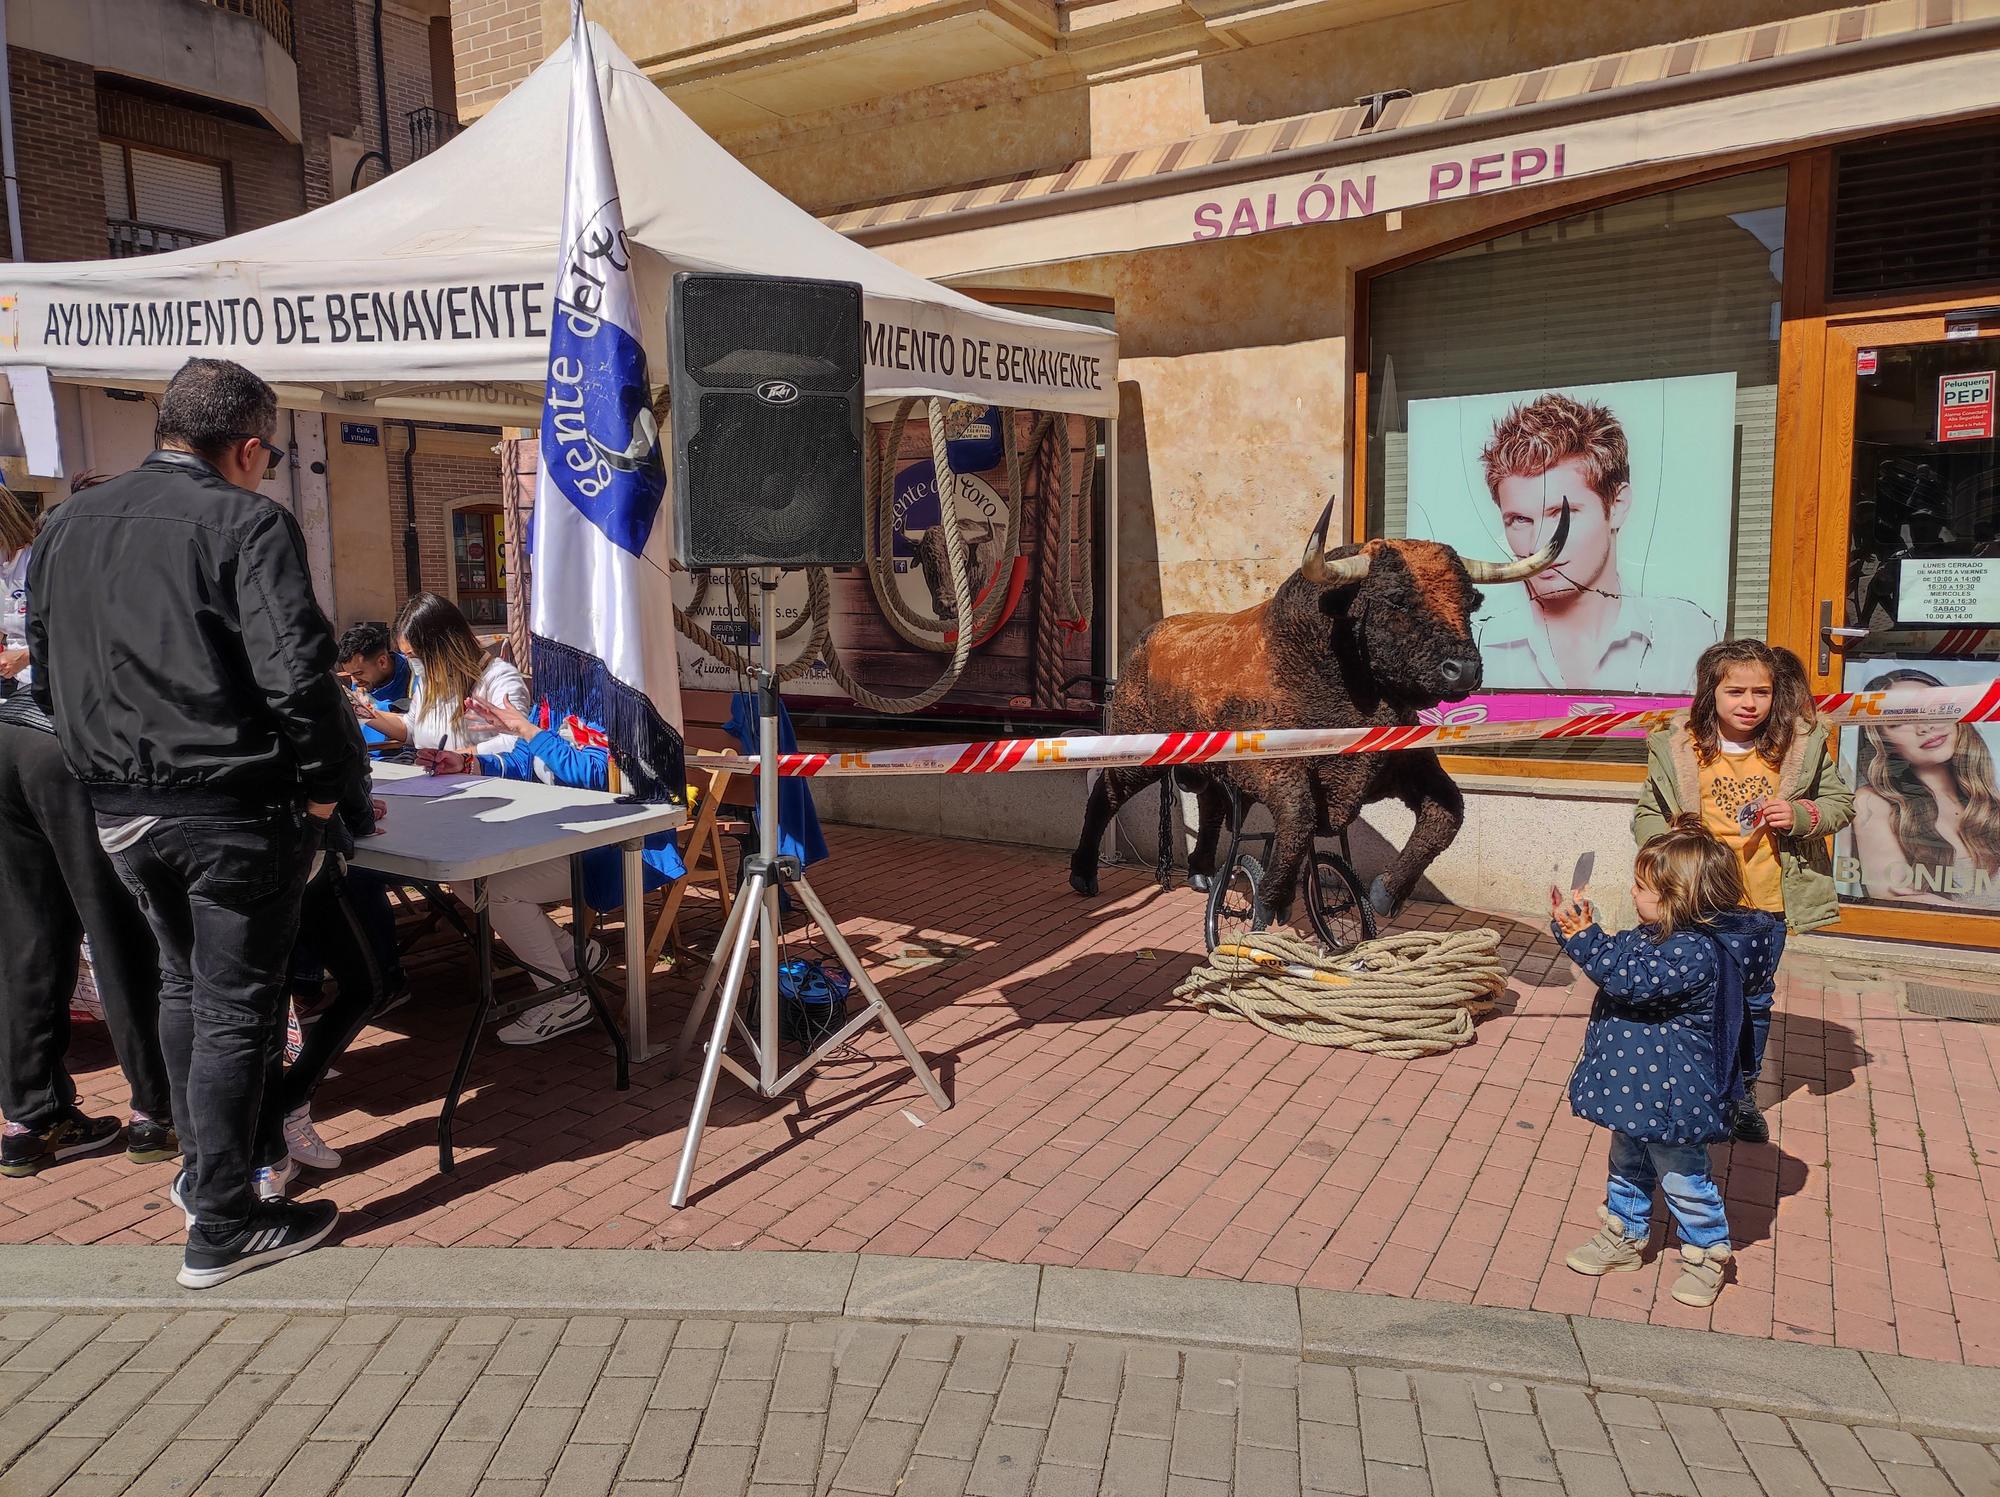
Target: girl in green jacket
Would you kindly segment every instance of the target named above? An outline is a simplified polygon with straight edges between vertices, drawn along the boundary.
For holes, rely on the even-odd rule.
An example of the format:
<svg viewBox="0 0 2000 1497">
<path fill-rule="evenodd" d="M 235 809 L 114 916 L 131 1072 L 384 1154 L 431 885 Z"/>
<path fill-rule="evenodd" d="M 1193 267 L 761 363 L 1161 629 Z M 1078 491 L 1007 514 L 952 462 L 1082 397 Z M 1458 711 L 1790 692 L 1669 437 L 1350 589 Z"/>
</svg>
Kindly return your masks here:
<svg viewBox="0 0 2000 1497">
<path fill-rule="evenodd" d="M 1812 930 L 1839 917 L 1828 840 L 1853 818 L 1853 792 L 1841 777 L 1824 724 L 1817 718 L 1803 665 L 1793 653 L 1750 638 L 1711 645 L 1697 661 L 1692 707 L 1649 735 L 1648 777 L 1633 818 L 1632 833 L 1640 846 L 1669 829 L 1678 814 L 1693 813 L 1738 856 L 1749 906 L 1783 916 L 1787 931 Z M 1753 1034 L 1754 1077 L 1761 1069 L 1775 998 L 1774 988 L 1745 996 Z M 1752 1095 L 1739 1114 L 1734 1136 L 1746 1142 L 1767 1143 L 1770 1131 Z"/>
</svg>

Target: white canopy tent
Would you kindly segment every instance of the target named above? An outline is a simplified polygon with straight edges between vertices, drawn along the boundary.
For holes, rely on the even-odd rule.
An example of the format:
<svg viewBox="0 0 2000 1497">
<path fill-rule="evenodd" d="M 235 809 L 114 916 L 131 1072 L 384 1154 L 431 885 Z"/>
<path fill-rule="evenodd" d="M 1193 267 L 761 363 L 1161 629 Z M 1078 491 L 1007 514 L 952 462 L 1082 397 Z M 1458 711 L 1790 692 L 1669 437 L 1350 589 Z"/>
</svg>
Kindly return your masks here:
<svg viewBox="0 0 2000 1497">
<path fill-rule="evenodd" d="M 47 379 L 97 385 L 157 385 L 190 356 L 232 357 L 273 382 L 287 406 L 408 418 L 532 425 L 538 420 L 563 193 L 569 42 L 476 125 L 434 153 L 361 192 L 298 218 L 188 250 L 122 261 L 10 265 L 0 281 L 0 369 L 43 372 L 13 379 L 18 391 Z M 918 277 L 823 225 L 727 155 L 658 90 L 600 28 L 593 34 L 605 112 L 643 302 L 650 369 L 664 383 L 670 276 L 679 271 L 741 272 L 859 282 L 865 293 L 866 392 L 871 407 L 917 395 L 1106 417 L 1115 415 L 1117 338 L 1105 329 L 998 309 Z"/>
</svg>

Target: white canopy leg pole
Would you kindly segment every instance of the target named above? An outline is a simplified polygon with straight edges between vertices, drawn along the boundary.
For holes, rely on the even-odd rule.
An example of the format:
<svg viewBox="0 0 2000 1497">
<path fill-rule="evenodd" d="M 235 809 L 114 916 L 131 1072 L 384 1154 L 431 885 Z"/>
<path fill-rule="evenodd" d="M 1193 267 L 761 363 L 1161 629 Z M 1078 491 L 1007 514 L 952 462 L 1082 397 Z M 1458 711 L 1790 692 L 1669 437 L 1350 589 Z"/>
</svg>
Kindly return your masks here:
<svg viewBox="0 0 2000 1497">
<path fill-rule="evenodd" d="M 338 620 L 332 558 L 330 508 L 324 416 L 312 411 L 289 411 L 296 464 L 293 474 L 293 509 L 306 537 L 307 558 L 315 595 L 327 617 Z"/>
<path fill-rule="evenodd" d="M 649 994 L 650 964 L 647 958 L 644 910 L 643 842 L 628 842 L 621 847 L 625 900 L 625 959 L 627 970 L 627 1006 L 626 1035 L 631 1061 L 635 1064 L 650 1058 L 649 1029 Z"/>
<path fill-rule="evenodd" d="M 1105 456 L 1103 466 L 1106 499 L 1103 518 L 1101 542 L 1105 559 L 1105 579 L 1103 591 L 1104 626 L 1106 643 L 1106 677 L 1114 686 L 1122 663 L 1119 646 L 1119 505 L 1118 420 L 1113 416 L 1103 422 Z"/>
</svg>

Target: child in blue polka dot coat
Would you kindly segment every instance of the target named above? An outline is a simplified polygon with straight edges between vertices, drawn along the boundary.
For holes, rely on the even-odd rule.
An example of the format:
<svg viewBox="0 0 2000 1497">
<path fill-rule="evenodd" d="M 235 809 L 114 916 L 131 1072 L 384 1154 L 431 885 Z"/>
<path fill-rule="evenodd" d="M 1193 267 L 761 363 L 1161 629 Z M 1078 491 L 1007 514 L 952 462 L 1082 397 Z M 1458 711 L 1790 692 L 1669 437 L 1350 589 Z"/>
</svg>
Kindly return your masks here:
<svg viewBox="0 0 2000 1497">
<path fill-rule="evenodd" d="M 1582 894 L 1552 898 L 1555 928 L 1568 955 L 1599 988 L 1569 1090 L 1574 1113 L 1611 1130 L 1608 1185 L 1600 1232 L 1565 1259 L 1572 1269 L 1593 1276 L 1642 1268 L 1656 1186 L 1662 1190 L 1679 1234 L 1682 1272 L 1671 1293 L 1682 1304 L 1710 1306 L 1720 1291 L 1732 1253 L 1724 1204 L 1710 1172 L 1707 1145 L 1729 1139 L 1754 1065 L 1745 996 L 1771 984 L 1782 948 L 1779 917 L 1743 907 L 1743 885 L 1736 857 L 1691 814 L 1639 850 L 1632 893 L 1642 924 L 1618 935 L 1602 931 Z"/>
</svg>

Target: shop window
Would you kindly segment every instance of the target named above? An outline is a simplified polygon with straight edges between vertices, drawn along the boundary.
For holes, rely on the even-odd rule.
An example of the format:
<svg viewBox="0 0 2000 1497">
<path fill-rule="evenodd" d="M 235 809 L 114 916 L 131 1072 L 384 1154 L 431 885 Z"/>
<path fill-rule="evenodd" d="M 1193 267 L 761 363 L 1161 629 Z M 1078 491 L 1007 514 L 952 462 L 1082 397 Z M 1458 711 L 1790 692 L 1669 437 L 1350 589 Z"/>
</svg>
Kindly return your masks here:
<svg viewBox="0 0 2000 1497">
<path fill-rule="evenodd" d="M 1974 132 L 1944 135 L 1928 134 L 1857 143 L 1843 148 L 1836 154 L 1828 290 L 1833 297 L 1863 297 L 2000 282 L 2000 129 L 1989 124 Z"/>
<path fill-rule="evenodd" d="M 1486 674 L 1480 695 L 1452 709 L 1454 722 L 1564 715 L 1598 705 L 1686 695 L 1699 650 L 1722 636 L 1763 633 L 1767 622 L 1786 173 L 1767 171 L 1672 190 L 1511 233 L 1373 279 L 1368 287 L 1367 522 L 1369 535 L 1432 537 L 1488 558 L 1531 554 L 1549 535 L 1565 501 L 1572 509 L 1571 540 L 1557 568 L 1530 583 L 1490 588 L 1475 623 Z M 1635 743 L 1595 743 L 1523 751 L 1628 761 L 1641 752 Z"/>
</svg>

